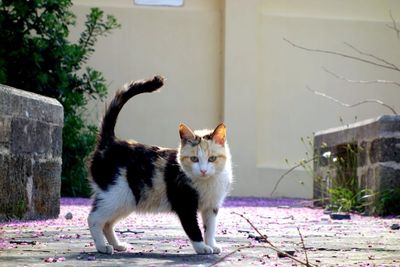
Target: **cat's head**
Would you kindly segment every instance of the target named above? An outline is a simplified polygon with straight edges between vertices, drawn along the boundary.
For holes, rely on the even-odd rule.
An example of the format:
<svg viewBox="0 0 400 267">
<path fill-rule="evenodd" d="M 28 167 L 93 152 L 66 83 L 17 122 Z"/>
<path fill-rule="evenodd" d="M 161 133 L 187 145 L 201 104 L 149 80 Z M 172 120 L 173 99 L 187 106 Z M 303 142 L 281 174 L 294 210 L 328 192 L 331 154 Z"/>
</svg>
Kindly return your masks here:
<svg viewBox="0 0 400 267">
<path fill-rule="evenodd" d="M 189 127 L 184 124 L 180 124 L 179 129 L 181 143 L 178 152 L 178 160 L 184 172 L 193 179 L 207 179 L 216 175 L 223 171 L 227 160 L 230 160 L 230 156 L 229 149 L 226 142 L 226 126 L 222 123 L 213 130 L 208 130 L 192 131 Z"/>
</svg>

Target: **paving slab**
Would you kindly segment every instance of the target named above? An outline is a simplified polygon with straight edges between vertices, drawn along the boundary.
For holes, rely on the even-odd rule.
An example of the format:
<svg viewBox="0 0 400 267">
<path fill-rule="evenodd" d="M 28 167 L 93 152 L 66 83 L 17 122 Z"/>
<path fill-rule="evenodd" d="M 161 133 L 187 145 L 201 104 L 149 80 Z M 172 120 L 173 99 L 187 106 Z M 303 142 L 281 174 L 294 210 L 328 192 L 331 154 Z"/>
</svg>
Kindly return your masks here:
<svg viewBox="0 0 400 267">
<path fill-rule="evenodd" d="M 302 200 L 279 199 L 231 198 L 220 211 L 217 239 L 223 250 L 220 255 L 196 255 L 181 227 L 178 219 L 172 214 L 133 214 L 118 224 L 116 229 L 120 238 L 131 245 L 128 251 L 107 255 L 96 252 L 86 222 L 87 215 L 90 210 L 90 199 L 62 199 L 60 218 L 50 220 L 21 222 L 15 221 L 0 224 L 0 266 L 182 266 L 254 266 L 302 266 L 288 257 L 281 258 L 264 242 L 260 242 L 248 236 L 259 236 L 249 223 L 237 214 L 242 214 L 279 249 L 285 251 L 294 251 L 294 257 L 305 262 L 304 246 L 307 252 L 308 262 L 315 266 L 400 266 L 400 230 L 393 230 L 390 226 L 400 223 L 400 218 L 390 218 L 368 217 L 352 214 L 350 220 L 333 220 L 320 209 L 309 207 L 310 202 Z M 70 211 L 72 219 L 64 218 Z M 300 239 L 299 230 L 303 238 L 304 242 Z"/>
</svg>

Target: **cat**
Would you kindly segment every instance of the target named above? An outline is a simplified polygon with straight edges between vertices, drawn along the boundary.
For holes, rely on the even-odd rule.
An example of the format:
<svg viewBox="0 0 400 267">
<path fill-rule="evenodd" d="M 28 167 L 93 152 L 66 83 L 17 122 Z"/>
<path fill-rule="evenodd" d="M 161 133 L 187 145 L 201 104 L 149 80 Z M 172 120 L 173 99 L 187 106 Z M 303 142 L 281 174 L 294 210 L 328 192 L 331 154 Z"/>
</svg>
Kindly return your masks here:
<svg viewBox="0 0 400 267">
<path fill-rule="evenodd" d="M 125 141 L 118 139 L 115 135 L 114 130 L 118 115 L 123 106 L 131 97 L 143 93 L 148 93 L 156 91 L 163 86 L 164 81 L 162 77 L 157 76 L 148 80 L 134 81 L 125 85 L 123 89 L 117 92 L 107 109 L 102 122 L 96 148 L 92 156 L 90 169 L 93 192 L 93 203 L 88 219 L 89 228 L 97 250 L 102 253 L 113 254 L 114 250 L 119 251 L 127 251 L 127 244 L 120 242 L 115 234 L 114 227 L 116 223 L 134 211 L 141 213 L 159 212 L 175 212 L 196 253 L 201 254 L 217 254 L 221 252 L 221 248 L 217 244 L 215 238 L 217 224 L 216 219 L 220 207 L 229 192 L 232 181 L 231 157 L 226 138 L 226 127 L 222 122 L 212 131 L 207 130 L 193 131 L 183 123 L 179 125 L 180 144 L 178 149 L 172 149 L 146 145 L 133 141 Z M 204 240 L 196 218 L 199 211 L 204 225 Z"/>
</svg>

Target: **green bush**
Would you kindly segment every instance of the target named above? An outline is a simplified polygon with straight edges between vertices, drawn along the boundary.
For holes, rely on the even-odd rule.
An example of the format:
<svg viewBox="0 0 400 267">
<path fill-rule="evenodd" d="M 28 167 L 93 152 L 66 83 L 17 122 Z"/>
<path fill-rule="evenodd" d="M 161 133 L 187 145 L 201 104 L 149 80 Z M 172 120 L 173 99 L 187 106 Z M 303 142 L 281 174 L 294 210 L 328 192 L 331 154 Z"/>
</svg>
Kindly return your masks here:
<svg viewBox="0 0 400 267">
<path fill-rule="evenodd" d="M 63 154 L 62 185 L 62 196 L 88 196 L 90 192 L 87 181 L 86 159 L 94 147 L 97 133 L 95 127 L 84 120 L 85 108 L 90 98 L 103 100 L 107 92 L 104 76 L 98 71 L 89 67 L 84 67 L 87 61 L 94 51 L 94 46 L 99 36 L 105 36 L 120 26 L 114 17 L 109 15 L 105 16 L 99 8 L 93 8 L 87 16 L 85 26 L 77 43 L 72 43 L 68 40 L 69 28 L 75 26 L 76 18 L 70 11 L 72 4 L 71 0 L 0 0 L 0 83 L 58 99 L 64 107 Z"/>
</svg>

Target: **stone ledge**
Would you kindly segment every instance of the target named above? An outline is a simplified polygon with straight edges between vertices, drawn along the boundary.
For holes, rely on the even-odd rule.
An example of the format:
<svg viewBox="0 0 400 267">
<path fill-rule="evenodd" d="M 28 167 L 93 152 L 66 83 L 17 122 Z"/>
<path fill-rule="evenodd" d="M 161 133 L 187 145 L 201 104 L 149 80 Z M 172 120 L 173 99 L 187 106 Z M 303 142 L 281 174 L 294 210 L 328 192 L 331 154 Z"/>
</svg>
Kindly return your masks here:
<svg viewBox="0 0 400 267">
<path fill-rule="evenodd" d="M 0 221 L 14 218 L 25 219 L 38 219 L 53 218 L 58 216 L 60 207 L 61 169 L 62 136 L 63 118 L 63 107 L 57 100 L 5 86 L 0 85 Z"/>
<path fill-rule="evenodd" d="M 314 140 L 314 147 L 321 147 L 324 142 L 330 146 L 334 146 L 342 144 L 347 144 L 357 142 L 357 140 L 369 140 L 373 139 L 380 138 L 400 137 L 400 115 L 384 115 L 379 117 L 362 121 L 347 125 L 316 132 Z"/>
<path fill-rule="evenodd" d="M 4 118 L 16 117 L 42 121 L 57 124 L 63 124 L 63 106 L 55 99 L 24 91 L 0 84 L 0 113 Z"/>
</svg>

